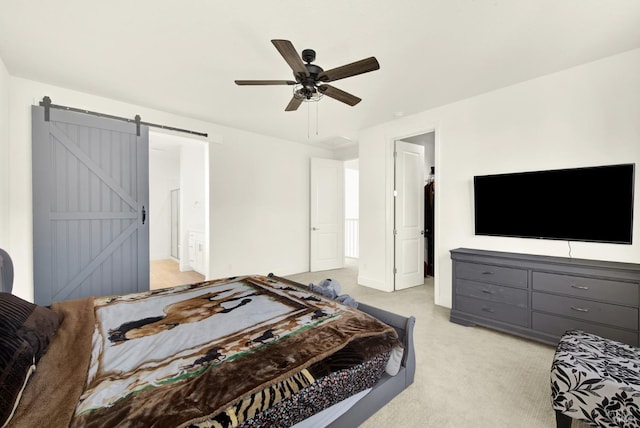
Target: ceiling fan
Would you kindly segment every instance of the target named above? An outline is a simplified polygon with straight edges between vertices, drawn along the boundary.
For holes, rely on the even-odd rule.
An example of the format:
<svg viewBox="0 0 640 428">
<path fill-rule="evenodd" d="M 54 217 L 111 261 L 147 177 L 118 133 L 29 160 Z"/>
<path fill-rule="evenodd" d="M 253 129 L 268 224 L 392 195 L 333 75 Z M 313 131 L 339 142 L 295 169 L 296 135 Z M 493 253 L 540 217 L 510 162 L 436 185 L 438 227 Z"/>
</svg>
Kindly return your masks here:
<svg viewBox="0 0 640 428">
<path fill-rule="evenodd" d="M 290 40 L 270 40 L 274 45 L 293 71 L 294 80 L 235 80 L 236 85 L 293 85 L 293 97 L 284 111 L 296 111 L 303 101 L 316 101 L 325 95 L 351 106 L 357 105 L 362 99 L 326 83 L 380 69 L 379 63 L 374 56 L 326 71 L 319 66 L 311 63 L 316 59 L 316 52 L 312 49 L 304 49 L 300 57 Z"/>
</svg>

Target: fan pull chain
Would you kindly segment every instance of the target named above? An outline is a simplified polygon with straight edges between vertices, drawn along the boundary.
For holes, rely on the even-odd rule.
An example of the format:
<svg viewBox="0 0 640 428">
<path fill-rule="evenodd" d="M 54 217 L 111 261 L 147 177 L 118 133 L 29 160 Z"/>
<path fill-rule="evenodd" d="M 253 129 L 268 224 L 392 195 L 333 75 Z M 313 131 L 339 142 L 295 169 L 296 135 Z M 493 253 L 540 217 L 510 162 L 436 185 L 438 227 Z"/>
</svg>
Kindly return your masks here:
<svg viewBox="0 0 640 428">
<path fill-rule="evenodd" d="M 307 104 L 307 138 L 310 139 L 310 109 L 308 101 Z"/>
<path fill-rule="evenodd" d="M 310 139 L 310 102 L 306 102 L 307 106 L 307 138 Z M 319 109 L 318 102 L 315 102 L 316 108 L 316 126 L 315 135 L 318 136 L 319 134 Z"/>
</svg>

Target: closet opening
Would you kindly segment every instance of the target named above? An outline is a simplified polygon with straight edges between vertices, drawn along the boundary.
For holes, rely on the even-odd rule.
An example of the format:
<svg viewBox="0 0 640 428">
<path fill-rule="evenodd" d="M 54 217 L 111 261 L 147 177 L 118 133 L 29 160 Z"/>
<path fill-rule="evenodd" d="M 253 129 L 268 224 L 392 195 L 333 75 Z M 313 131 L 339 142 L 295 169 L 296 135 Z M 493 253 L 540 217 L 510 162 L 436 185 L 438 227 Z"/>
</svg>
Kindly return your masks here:
<svg viewBox="0 0 640 428">
<path fill-rule="evenodd" d="M 393 252 L 393 267 L 394 289 L 397 290 L 424 284 L 435 276 L 435 201 L 436 182 L 435 167 L 435 130 L 421 134 L 397 139 L 394 144 L 394 181 L 393 210 L 394 216 L 393 233 L 394 237 Z"/>
</svg>

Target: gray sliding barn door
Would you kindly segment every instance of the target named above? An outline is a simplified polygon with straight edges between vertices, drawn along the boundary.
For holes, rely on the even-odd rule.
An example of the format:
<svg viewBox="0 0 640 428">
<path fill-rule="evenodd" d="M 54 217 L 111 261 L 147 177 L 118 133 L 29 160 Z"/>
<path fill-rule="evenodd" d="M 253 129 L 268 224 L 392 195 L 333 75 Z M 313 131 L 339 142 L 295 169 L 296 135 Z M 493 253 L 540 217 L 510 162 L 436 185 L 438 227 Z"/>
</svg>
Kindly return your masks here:
<svg viewBox="0 0 640 428">
<path fill-rule="evenodd" d="M 34 293 L 35 304 L 47 305 L 54 301 L 101 295 L 121 294 L 149 289 L 149 258 L 148 127 L 140 126 L 140 136 L 136 136 L 136 124 L 92 115 L 57 109 L 50 109 L 50 121 L 45 121 L 43 107 L 32 106 Z"/>
</svg>

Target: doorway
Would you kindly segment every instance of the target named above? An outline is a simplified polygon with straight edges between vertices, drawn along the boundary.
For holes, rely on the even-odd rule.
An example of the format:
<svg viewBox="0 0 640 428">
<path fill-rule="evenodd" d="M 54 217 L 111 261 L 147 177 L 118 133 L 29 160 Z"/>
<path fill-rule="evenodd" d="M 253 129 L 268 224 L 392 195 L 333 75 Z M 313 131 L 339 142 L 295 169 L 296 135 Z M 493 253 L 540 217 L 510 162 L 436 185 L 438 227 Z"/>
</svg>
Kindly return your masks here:
<svg viewBox="0 0 640 428">
<path fill-rule="evenodd" d="M 344 161 L 344 176 L 345 182 L 344 186 L 345 229 L 344 242 L 345 254 L 344 264 L 345 268 L 350 270 L 357 279 L 359 264 L 359 204 L 359 158 Z"/>
<path fill-rule="evenodd" d="M 342 268 L 344 264 L 344 163 L 338 160 L 319 158 L 311 158 L 310 169 L 310 272 Z"/>
<path fill-rule="evenodd" d="M 344 193 L 345 201 L 344 205 L 345 209 L 345 263 L 350 263 L 357 262 L 359 255 L 359 163 L 358 159 L 344 161 Z"/>
<path fill-rule="evenodd" d="M 400 289 L 423 284 L 425 278 L 434 276 L 435 270 L 435 132 L 433 131 L 395 140 L 394 171 L 394 247 L 393 269 L 394 289 Z"/>
<path fill-rule="evenodd" d="M 180 189 L 178 188 L 170 191 L 171 215 L 170 223 L 171 225 L 171 246 L 170 255 L 175 261 L 179 261 L 180 235 Z"/>
<path fill-rule="evenodd" d="M 313 272 L 347 267 L 351 269 L 357 268 L 359 253 L 359 159 L 344 160 L 336 160 L 313 158 L 311 162 L 311 175 L 310 220 L 311 224 L 310 247 L 310 271 Z"/>
<path fill-rule="evenodd" d="M 204 141 L 161 132 L 151 132 L 149 137 L 150 217 L 150 285 L 153 289 L 205 280 L 208 269 L 208 245 L 207 234 L 209 229 L 208 208 L 209 204 L 206 186 L 208 179 L 207 145 Z M 195 236 L 199 237 L 197 246 L 191 244 L 189 238 Z M 197 247 L 198 254 L 194 254 Z"/>
</svg>

